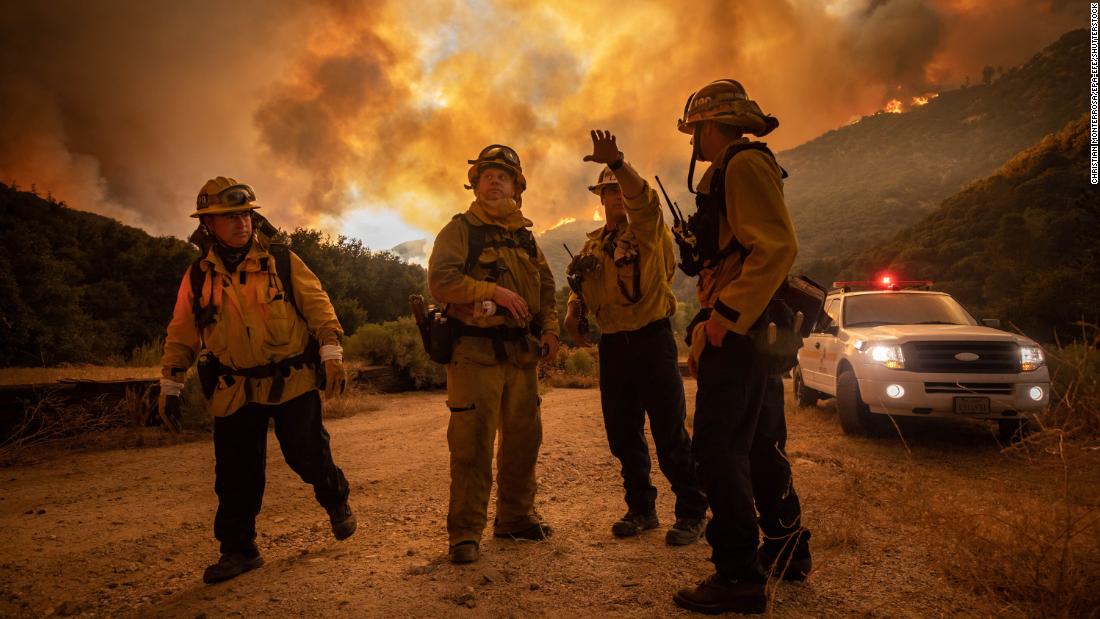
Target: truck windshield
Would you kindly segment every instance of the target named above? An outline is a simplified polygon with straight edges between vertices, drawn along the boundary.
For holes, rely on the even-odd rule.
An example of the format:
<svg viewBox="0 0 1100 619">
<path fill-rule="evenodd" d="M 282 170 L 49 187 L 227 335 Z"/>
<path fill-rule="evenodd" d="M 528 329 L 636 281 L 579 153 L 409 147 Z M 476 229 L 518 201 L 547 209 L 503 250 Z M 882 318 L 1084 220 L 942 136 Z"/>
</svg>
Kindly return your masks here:
<svg viewBox="0 0 1100 619">
<path fill-rule="evenodd" d="M 845 299 L 843 320 L 845 327 L 863 327 L 894 324 L 942 324 L 971 325 L 978 324 L 951 296 L 936 294 L 908 294 L 884 293 L 852 296 Z"/>
</svg>

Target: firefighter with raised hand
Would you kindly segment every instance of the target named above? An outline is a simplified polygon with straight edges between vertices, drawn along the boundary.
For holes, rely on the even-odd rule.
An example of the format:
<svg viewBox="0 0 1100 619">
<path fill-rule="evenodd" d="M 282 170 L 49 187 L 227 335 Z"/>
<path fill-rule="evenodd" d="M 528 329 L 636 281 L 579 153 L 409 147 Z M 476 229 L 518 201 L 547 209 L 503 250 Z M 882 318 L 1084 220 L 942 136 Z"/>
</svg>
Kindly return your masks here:
<svg viewBox="0 0 1100 619">
<path fill-rule="evenodd" d="M 353 535 L 357 523 L 348 503 L 349 484 L 332 459 L 328 435 L 322 423 L 318 375 L 324 375 L 325 398 L 334 398 L 342 392 L 346 381 L 340 341 L 343 332 L 326 292 L 304 262 L 284 245 L 271 242 L 275 229 L 257 211 L 254 189 L 229 177 L 210 179 L 199 192 L 193 216 L 202 222 L 192 239 L 203 251 L 184 275 L 165 340 L 159 409 L 163 420 L 177 420 L 184 375 L 198 356 L 198 372 L 210 414 L 214 417 L 215 489 L 219 502 L 213 529 L 222 551 L 219 561 L 204 570 L 205 583 L 221 582 L 264 564 L 255 540 L 255 524 L 264 493 L 267 433 L 270 418 L 287 464 L 314 489 L 316 499 L 328 513 L 332 532 L 339 541 Z"/>
<path fill-rule="evenodd" d="M 651 462 L 644 429 L 647 412 L 659 465 L 676 496 L 675 523 L 666 534 L 666 543 L 679 546 L 693 543 L 704 533 L 707 504 L 696 477 L 690 438 L 685 428 L 686 402 L 670 320 L 677 307 L 671 285 L 676 263 L 674 240 L 664 221 L 658 195 L 626 161 L 611 132 L 592 131 L 593 153 L 583 160 L 606 164 L 590 191 L 601 197 L 606 225 L 589 233 L 587 243 L 569 267 L 571 277 L 579 278 L 582 295 L 571 294 L 565 323 L 576 341 L 584 341 L 577 329 L 586 307 L 593 313 L 602 334 L 599 341 L 600 385 L 603 416 L 610 449 L 620 462 L 628 512 L 610 528 L 616 537 L 629 537 L 660 526 L 655 506 L 657 492 L 650 479 Z"/>
<path fill-rule="evenodd" d="M 533 224 L 521 212 L 521 196 L 527 185 L 519 157 L 511 147 L 495 144 L 484 148 L 475 160 L 469 160 L 468 179 L 475 198 L 466 211 L 455 216 L 437 235 L 428 266 L 429 293 L 444 305 L 454 343 L 447 369 L 447 405 L 451 411 L 448 432 L 451 480 L 447 525 L 452 563 L 467 563 L 478 560 L 492 482 L 494 443 L 499 432 L 496 516 L 493 527 L 495 537 L 539 541 L 550 537 L 552 530 L 535 511 L 536 476 L 535 470 L 542 434 L 537 368 L 540 357 L 554 358 L 559 344 L 553 275 L 530 229 Z"/>
<path fill-rule="evenodd" d="M 801 526 L 801 511 L 785 452 L 786 431 L 782 380 L 764 364 L 760 344 L 772 318 L 773 296 L 783 288 L 797 252 L 797 242 L 784 200 L 782 180 L 785 174 L 766 145 L 748 140 L 745 135 L 764 136 L 779 125 L 775 118 L 764 114 L 736 80 L 715 80 L 689 97 L 678 130 L 692 135 L 693 153 L 688 179 L 690 191 L 696 159 L 711 163 L 698 185 L 697 210 L 690 223 L 695 248 L 680 255 L 686 273 L 698 272 L 698 295 L 702 309 L 692 332 L 692 364 L 698 379 L 693 445 L 700 480 L 713 514 L 706 531 L 716 572 L 695 587 L 684 588 L 673 597 L 678 605 L 698 612 L 765 612 L 767 573 L 782 574 L 786 580 L 803 580 L 810 571 L 809 532 Z"/>
</svg>

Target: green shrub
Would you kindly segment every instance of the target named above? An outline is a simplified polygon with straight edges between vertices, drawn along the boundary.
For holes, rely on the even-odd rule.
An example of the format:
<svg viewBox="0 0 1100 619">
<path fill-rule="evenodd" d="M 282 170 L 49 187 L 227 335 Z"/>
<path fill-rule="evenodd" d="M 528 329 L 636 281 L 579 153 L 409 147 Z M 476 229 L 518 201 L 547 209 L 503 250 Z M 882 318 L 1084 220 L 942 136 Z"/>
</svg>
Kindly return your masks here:
<svg viewBox="0 0 1100 619">
<path fill-rule="evenodd" d="M 598 372 L 597 364 L 593 354 L 584 349 L 574 349 L 572 353 L 567 357 L 564 363 L 565 373 L 570 375 L 595 377 Z"/>
<path fill-rule="evenodd" d="M 360 327 L 353 335 L 346 339 L 343 346 L 345 358 L 352 360 L 358 360 L 366 363 L 380 365 L 391 365 L 394 360 L 394 343 L 392 335 L 382 324 L 367 324 Z"/>
<path fill-rule="evenodd" d="M 428 389 L 440 387 L 446 384 L 446 374 L 445 367 L 430 360 L 424 350 L 419 331 L 412 317 L 405 317 L 385 323 L 364 325 L 353 335 L 346 340 L 344 345 L 345 355 L 349 360 L 357 360 L 378 365 L 387 365 L 395 367 L 411 380 L 417 389 Z"/>
</svg>

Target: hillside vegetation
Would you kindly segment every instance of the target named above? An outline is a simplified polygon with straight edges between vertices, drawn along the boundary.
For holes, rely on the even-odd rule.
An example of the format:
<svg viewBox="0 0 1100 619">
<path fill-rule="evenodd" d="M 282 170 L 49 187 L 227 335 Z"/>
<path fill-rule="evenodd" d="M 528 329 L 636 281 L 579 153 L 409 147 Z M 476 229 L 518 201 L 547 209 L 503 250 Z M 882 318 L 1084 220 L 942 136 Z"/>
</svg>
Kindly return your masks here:
<svg viewBox="0 0 1100 619">
<path fill-rule="evenodd" d="M 199 253 L 192 245 L 172 237 L 156 237 L 106 217 L 72 209 L 61 203 L 0 184 L 0 218 L 6 223 L 0 230 L 0 367 L 52 365 L 65 362 L 123 364 L 138 349 L 144 347 L 146 356 L 160 357 L 155 349 L 169 321 L 183 273 Z M 408 313 L 408 294 L 424 291 L 425 270 L 389 252 L 374 252 L 357 241 L 341 237 L 334 240 L 315 230 L 299 229 L 282 236 L 320 278 L 348 335 L 367 321 L 384 322 Z"/>
<path fill-rule="evenodd" d="M 881 241 L 933 211 L 939 203 L 972 181 L 989 175 L 1012 156 L 1068 123 L 1088 109 L 1088 84 L 1083 67 L 1087 67 L 1089 43 L 1086 30 L 1069 32 L 1021 66 L 1002 73 L 990 82 L 941 93 L 927 104 L 901 114 L 879 113 L 825 134 L 798 147 L 777 154 L 781 164 L 791 173 L 784 190 L 801 245 L 799 263 L 814 268 L 813 260 L 845 255 Z"/>
<path fill-rule="evenodd" d="M 885 270 L 901 278 L 932 278 L 938 288 L 951 293 L 977 314 L 1007 320 L 1030 335 L 1044 341 L 1082 337 L 1080 322 L 1100 324 L 1100 244 L 1096 243 L 1100 225 L 1100 191 L 1089 182 L 1089 126 L 1085 115 L 1012 158 L 990 177 L 974 183 L 946 201 L 931 214 L 888 241 L 854 255 L 840 273 L 842 278 L 862 279 Z"/>
</svg>

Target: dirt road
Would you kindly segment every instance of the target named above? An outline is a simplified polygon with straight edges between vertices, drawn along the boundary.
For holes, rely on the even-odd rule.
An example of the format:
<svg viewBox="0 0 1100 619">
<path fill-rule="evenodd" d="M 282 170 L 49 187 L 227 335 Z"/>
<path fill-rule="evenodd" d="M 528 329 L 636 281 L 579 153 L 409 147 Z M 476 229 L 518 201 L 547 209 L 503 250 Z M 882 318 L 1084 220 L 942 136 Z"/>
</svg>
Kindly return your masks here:
<svg viewBox="0 0 1100 619">
<path fill-rule="evenodd" d="M 665 546 L 663 530 L 673 519 L 668 482 L 656 474 L 662 529 L 628 540 L 614 540 L 608 527 L 624 511 L 617 463 L 607 451 L 596 391 L 556 389 L 544 397 L 545 440 L 539 467 L 539 510 L 558 531 L 553 540 L 537 543 L 485 539 L 481 562 L 459 568 L 446 562 L 445 518 L 447 490 L 446 411 L 441 393 L 371 396 L 375 410 L 328 422 L 336 460 L 350 478 L 360 529 L 345 543 L 332 540 L 325 513 L 284 463 L 272 436 L 265 503 L 258 524 L 266 567 L 215 587 L 201 584 L 201 571 L 217 554 L 210 526 L 215 508 L 212 447 L 206 440 L 165 447 L 57 455 L 33 466 L 0 469 L 0 616 L 66 615 L 215 617 L 228 616 L 654 616 L 685 615 L 671 603 L 672 592 L 709 574 L 706 543 L 678 549 Z M 816 571 L 807 583 L 773 586 L 773 612 L 779 616 L 931 616 L 990 613 L 988 602 L 941 569 L 942 537 L 919 509 L 939 505 L 973 513 L 1004 509 L 1047 493 L 1045 467 L 1002 455 L 989 431 L 948 426 L 914 432 L 906 447 L 896 439 L 844 438 L 828 405 L 789 411 L 790 455 L 813 544 Z M 694 401 L 694 381 L 688 381 L 689 402 Z"/>
</svg>

